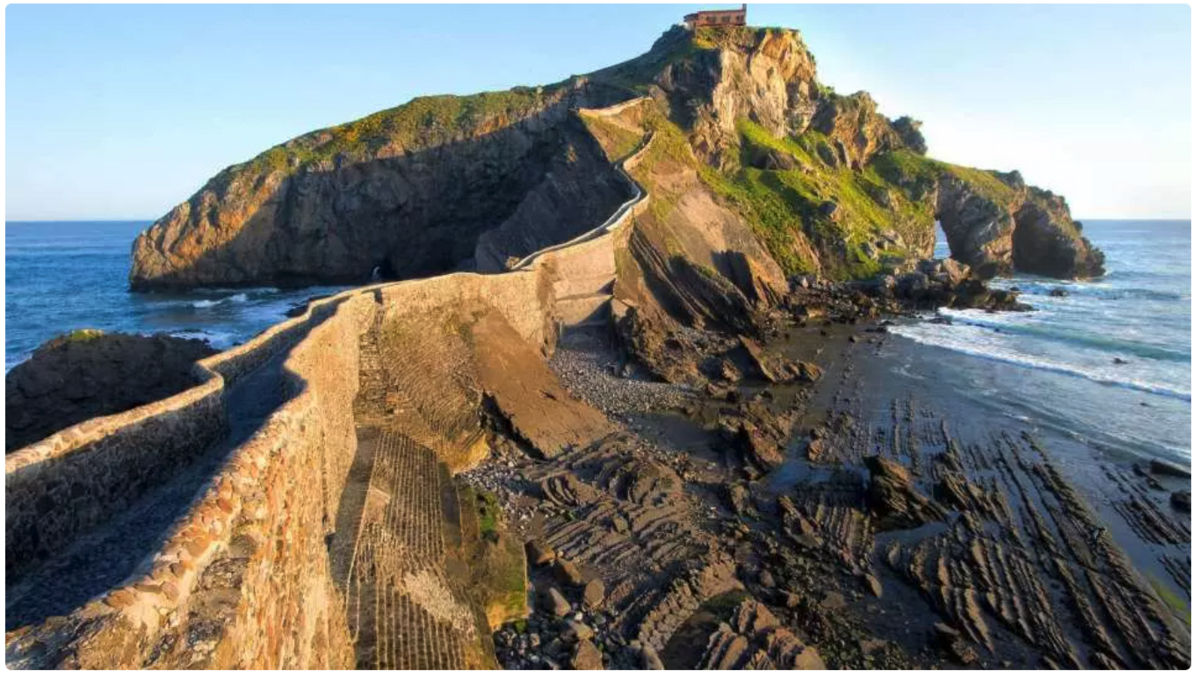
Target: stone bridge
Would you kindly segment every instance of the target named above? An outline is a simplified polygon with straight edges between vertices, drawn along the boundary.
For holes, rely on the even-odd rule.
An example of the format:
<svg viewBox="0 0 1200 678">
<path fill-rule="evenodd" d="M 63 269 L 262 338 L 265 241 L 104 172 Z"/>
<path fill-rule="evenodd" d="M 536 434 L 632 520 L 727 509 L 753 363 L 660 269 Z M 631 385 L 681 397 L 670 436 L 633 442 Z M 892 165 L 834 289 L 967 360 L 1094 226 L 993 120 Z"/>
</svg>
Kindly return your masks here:
<svg viewBox="0 0 1200 678">
<path fill-rule="evenodd" d="M 653 141 L 646 140 L 638 152 L 618 163 L 634 194 L 610 219 L 567 243 L 535 253 L 501 275 L 462 274 L 358 288 L 312 303 L 303 315 L 280 323 L 243 345 L 195 364 L 200 385 L 156 403 L 82 423 L 6 456 L 6 664 L 12 668 L 494 668 L 487 609 L 467 589 L 479 527 L 452 475 L 486 454 L 479 403 L 495 396 L 485 369 L 453 354 L 456 338 L 519 337 L 519 352 L 542 356 L 552 353 L 561 327 L 603 318 L 615 277 L 614 242 L 645 204 L 645 192 L 624 172 Z M 483 319 L 490 335 L 460 325 Z"/>
</svg>

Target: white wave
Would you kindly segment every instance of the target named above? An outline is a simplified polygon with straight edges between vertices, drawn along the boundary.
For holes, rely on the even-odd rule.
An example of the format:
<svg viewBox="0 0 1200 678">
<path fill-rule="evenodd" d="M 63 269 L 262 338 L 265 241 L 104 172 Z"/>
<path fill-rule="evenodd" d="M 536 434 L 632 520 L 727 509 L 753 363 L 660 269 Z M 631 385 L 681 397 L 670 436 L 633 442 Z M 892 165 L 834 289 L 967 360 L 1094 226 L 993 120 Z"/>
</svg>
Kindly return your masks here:
<svg viewBox="0 0 1200 678">
<path fill-rule="evenodd" d="M 171 336 L 186 339 L 197 339 L 206 341 L 214 348 L 221 350 L 232 347 L 237 342 L 237 337 L 234 333 L 208 330 L 185 330 L 183 331 L 170 332 Z"/>
<path fill-rule="evenodd" d="M 213 300 L 200 300 L 191 302 L 191 306 L 199 309 L 208 308 L 227 303 L 239 304 L 248 302 L 249 298 L 246 293 L 238 293 L 221 299 Z"/>
<path fill-rule="evenodd" d="M 1170 385 L 1137 378 L 1132 378 L 1126 374 L 1116 374 L 1110 369 L 1059 362 L 1018 352 L 1003 343 L 991 339 L 991 332 L 969 326 L 948 326 L 923 323 L 899 325 L 890 329 L 893 334 L 905 337 L 919 343 L 989 360 L 1078 377 L 1101 384 L 1127 388 L 1174 398 L 1190 402 L 1191 395 L 1189 390 Z"/>
</svg>

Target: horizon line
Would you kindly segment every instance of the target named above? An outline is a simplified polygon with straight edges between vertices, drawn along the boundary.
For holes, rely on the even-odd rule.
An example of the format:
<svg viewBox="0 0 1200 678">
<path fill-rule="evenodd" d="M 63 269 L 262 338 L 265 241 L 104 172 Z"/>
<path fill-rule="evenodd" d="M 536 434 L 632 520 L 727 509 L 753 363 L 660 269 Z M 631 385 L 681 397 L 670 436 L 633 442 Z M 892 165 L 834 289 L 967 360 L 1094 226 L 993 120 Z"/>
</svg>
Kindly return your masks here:
<svg viewBox="0 0 1200 678">
<path fill-rule="evenodd" d="M 162 217 L 157 218 L 54 218 L 30 219 L 6 218 L 4 223 L 105 223 L 142 222 L 155 223 Z M 1191 221 L 1190 215 L 1177 217 L 1139 217 L 1135 216 L 1113 217 L 1073 217 L 1077 221 Z"/>
</svg>

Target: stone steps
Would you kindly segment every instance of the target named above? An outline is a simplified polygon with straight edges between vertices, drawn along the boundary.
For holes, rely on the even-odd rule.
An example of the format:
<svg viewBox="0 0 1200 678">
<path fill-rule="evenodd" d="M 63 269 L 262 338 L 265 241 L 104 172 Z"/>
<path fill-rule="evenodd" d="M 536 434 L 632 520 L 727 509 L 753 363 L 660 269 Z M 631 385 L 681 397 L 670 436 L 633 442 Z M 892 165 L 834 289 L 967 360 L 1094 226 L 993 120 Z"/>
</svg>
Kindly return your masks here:
<svg viewBox="0 0 1200 678">
<path fill-rule="evenodd" d="M 480 643 L 470 602 L 461 598 L 447 577 L 445 566 L 447 549 L 443 497 L 449 481 L 433 451 L 394 431 L 360 426 L 360 445 L 370 446 L 371 464 L 369 485 L 354 550 L 354 562 L 346 584 L 348 618 L 356 645 L 357 668 L 393 670 L 439 670 L 471 668 L 466 647 Z"/>
</svg>

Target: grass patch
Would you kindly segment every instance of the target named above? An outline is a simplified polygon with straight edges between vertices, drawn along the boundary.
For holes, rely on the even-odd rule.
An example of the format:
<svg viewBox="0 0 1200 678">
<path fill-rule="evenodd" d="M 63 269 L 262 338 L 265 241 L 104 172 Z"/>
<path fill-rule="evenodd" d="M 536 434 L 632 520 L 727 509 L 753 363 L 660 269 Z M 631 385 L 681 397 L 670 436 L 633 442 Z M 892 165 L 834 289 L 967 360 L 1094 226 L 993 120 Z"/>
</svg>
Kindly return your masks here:
<svg viewBox="0 0 1200 678">
<path fill-rule="evenodd" d="M 334 161 L 340 157 L 353 162 L 368 159 L 389 145 L 399 150 L 426 148 L 446 143 L 456 138 L 523 118 L 551 103 L 565 86 L 565 82 L 542 87 L 518 87 L 504 91 L 487 92 L 466 96 L 444 95 L 418 97 L 405 104 L 378 112 L 348 123 L 312 132 L 271 148 L 246 162 L 226 168 L 209 183 L 218 187 L 227 185 L 236 175 L 265 175 L 276 172 L 290 174 L 315 165 Z"/>
<path fill-rule="evenodd" d="M 105 336 L 102 330 L 86 328 L 74 330 L 60 337 L 67 342 L 87 342 Z"/>
<path fill-rule="evenodd" d="M 499 532 L 501 508 L 497 496 L 493 493 L 483 490 L 475 490 L 475 506 L 478 517 L 478 523 L 480 536 L 485 539 L 494 542 L 498 539 Z"/>
<path fill-rule="evenodd" d="M 83 329 L 77 329 L 63 334 L 47 342 L 42 348 L 51 349 L 65 346 L 71 344 L 78 344 L 90 342 L 106 335 L 103 331 L 96 329 L 85 328 Z"/>
<path fill-rule="evenodd" d="M 881 178 L 905 189 L 911 199 L 920 199 L 930 194 L 943 174 L 950 174 L 967 184 L 978 195 L 1001 206 L 1010 205 L 1017 192 L 998 178 L 995 172 L 962 166 L 930 159 L 909 150 L 897 150 L 879 154 L 872 160 L 870 166 Z"/>
<path fill-rule="evenodd" d="M 944 169 L 972 187 L 974 191 L 997 205 L 1006 206 L 1012 203 L 1015 197 L 1015 191 L 989 171 L 944 163 L 940 163 Z"/>
<path fill-rule="evenodd" d="M 511 621 L 522 626 L 529 611 L 525 553 L 522 542 L 504 530 L 501 519 L 499 501 L 493 493 L 462 484 L 457 487 L 463 519 L 464 543 L 463 558 L 470 567 L 474 596 L 483 609 L 489 625 L 494 630 Z"/>
<path fill-rule="evenodd" d="M 599 142 L 610 162 L 615 162 L 629 156 L 639 148 L 643 139 L 642 135 L 616 124 L 602 116 L 585 114 L 579 116 L 589 131 Z"/>
<path fill-rule="evenodd" d="M 1185 621 L 1190 628 L 1191 624 L 1190 615 L 1190 606 L 1181 598 L 1167 585 L 1156 577 L 1147 573 L 1146 576 L 1153 589 L 1168 608 Z"/>
<path fill-rule="evenodd" d="M 797 169 L 774 171 L 744 166 L 734 173 L 723 173 L 711 168 L 701 168 L 701 175 L 712 189 L 737 207 L 787 274 L 812 272 L 818 267 L 796 248 L 798 230 L 825 253 L 821 264 L 827 277 L 838 279 L 871 278 L 880 272 L 883 264 L 865 254 L 863 244 L 876 241 L 882 232 L 895 229 L 909 244 L 923 243 L 933 221 L 933 205 L 927 200 L 914 200 L 894 187 L 872 167 L 863 171 L 827 164 L 822 158 L 833 157 L 833 149 L 825 135 L 811 130 L 797 137 L 777 138 L 760 126 L 746 119 L 737 124 L 745 157 L 757 157 L 763 148 L 788 155 L 796 161 Z M 836 214 L 830 215 L 825 208 L 828 203 L 837 204 Z M 878 196 L 886 196 L 890 203 L 880 201 Z"/>
</svg>

